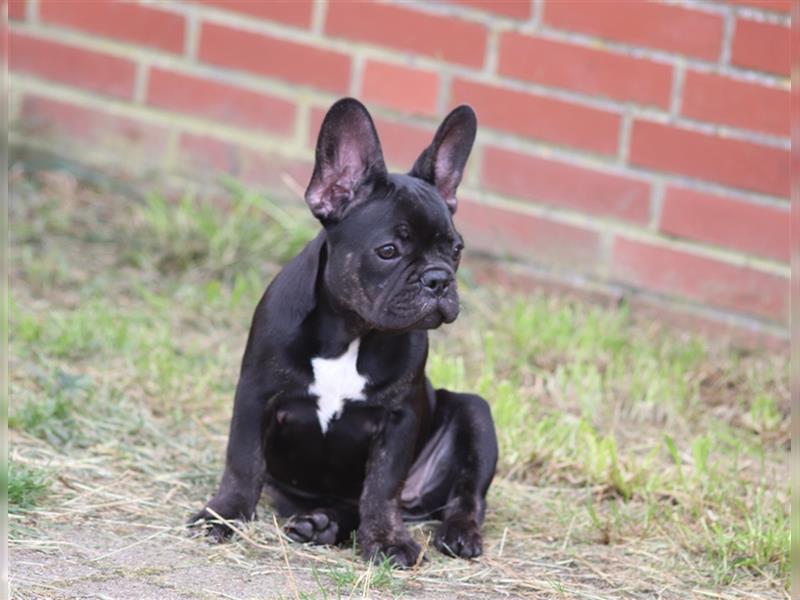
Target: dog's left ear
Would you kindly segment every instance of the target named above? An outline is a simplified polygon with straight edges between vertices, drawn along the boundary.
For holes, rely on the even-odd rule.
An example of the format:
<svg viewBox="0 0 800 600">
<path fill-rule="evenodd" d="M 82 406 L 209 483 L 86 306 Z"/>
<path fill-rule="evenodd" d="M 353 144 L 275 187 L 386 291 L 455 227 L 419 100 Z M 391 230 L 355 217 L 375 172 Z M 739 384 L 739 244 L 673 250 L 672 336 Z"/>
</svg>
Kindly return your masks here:
<svg viewBox="0 0 800 600">
<path fill-rule="evenodd" d="M 438 129 L 430 146 L 424 150 L 416 161 L 409 174 L 422 179 L 434 185 L 452 213 L 455 213 L 457 205 L 456 190 L 462 178 L 463 171 L 475 140 L 477 125 L 476 116 L 472 108 L 466 105 L 461 105 L 453 110 L 444 120 Z"/>
</svg>

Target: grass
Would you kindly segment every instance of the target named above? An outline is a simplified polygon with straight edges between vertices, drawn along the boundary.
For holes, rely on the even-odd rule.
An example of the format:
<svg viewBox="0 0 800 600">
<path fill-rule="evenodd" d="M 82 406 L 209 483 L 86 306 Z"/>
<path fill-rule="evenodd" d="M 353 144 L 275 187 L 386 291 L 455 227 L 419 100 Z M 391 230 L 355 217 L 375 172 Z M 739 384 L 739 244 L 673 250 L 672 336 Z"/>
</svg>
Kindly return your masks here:
<svg viewBox="0 0 800 600">
<path fill-rule="evenodd" d="M 82 184 L 64 173 L 45 172 L 11 182 L 11 376 L 9 497 L 12 553 L 62 549 L 75 540 L 64 533 L 77 522 L 90 525 L 93 535 L 77 543 L 93 551 L 98 568 L 175 593 L 192 585 L 196 596 L 220 597 L 198 584 L 204 569 L 229 569 L 220 580 L 236 580 L 244 572 L 279 578 L 284 591 L 270 591 L 271 596 L 315 598 L 535 594 L 545 597 L 704 597 L 787 597 L 789 574 L 788 359 L 778 354 L 745 352 L 634 318 L 625 308 L 609 309 L 545 295 L 520 296 L 474 286 L 467 262 L 461 284 L 464 313 L 457 323 L 433 334 L 428 372 L 435 385 L 475 391 L 490 399 L 501 446 L 499 473 L 490 493 L 484 558 L 476 563 L 449 560 L 429 551 L 430 564 L 403 574 L 384 565 L 363 565 L 351 550 L 303 548 L 289 543 L 275 530 L 267 505 L 234 543 L 214 548 L 187 536 L 181 523 L 212 493 L 221 468 L 234 385 L 251 313 L 270 276 L 314 234 L 317 227 L 302 209 L 281 207 L 228 181 L 224 192 L 200 198 L 151 195 L 141 202 L 119 191 Z M 32 597 L 46 585 L 78 585 L 66 575 L 55 582 L 26 572 L 21 562 L 18 589 Z M 176 556 L 141 570 L 112 561 L 125 556 L 136 562 L 169 546 Z M 426 524 L 413 526 L 413 534 L 424 544 L 432 529 Z M 180 585 L 181 568 L 192 574 Z"/>
<path fill-rule="evenodd" d="M 363 596 L 368 596 L 371 590 L 388 591 L 398 593 L 402 588 L 402 580 L 395 576 L 395 571 L 391 565 L 390 561 L 387 559 L 374 565 L 368 565 L 366 570 L 351 562 L 342 565 L 314 570 L 314 579 L 318 586 L 318 590 L 322 592 L 322 598 L 341 598 L 351 594 L 353 590 L 359 590 Z M 354 549 L 353 556 L 357 559 L 357 554 Z"/>
<path fill-rule="evenodd" d="M 9 513 L 17 513 L 33 507 L 46 493 L 49 483 L 46 473 L 36 469 L 16 464 L 12 461 L 9 466 L 7 486 Z"/>
</svg>

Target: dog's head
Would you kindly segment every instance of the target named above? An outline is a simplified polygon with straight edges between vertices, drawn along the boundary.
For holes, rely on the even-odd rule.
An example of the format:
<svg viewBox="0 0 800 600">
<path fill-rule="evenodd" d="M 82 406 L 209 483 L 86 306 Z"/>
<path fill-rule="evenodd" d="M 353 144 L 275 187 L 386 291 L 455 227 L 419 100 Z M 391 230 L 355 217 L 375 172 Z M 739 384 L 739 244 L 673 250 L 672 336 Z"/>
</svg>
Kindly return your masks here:
<svg viewBox="0 0 800 600">
<path fill-rule="evenodd" d="M 452 217 L 456 209 L 456 191 L 475 138 L 477 123 L 473 110 L 467 106 L 456 107 L 441 123 L 430 146 L 424 149 L 409 173 L 404 175 L 387 172 L 375 127 L 366 108 L 358 101 L 347 97 L 335 103 L 328 112 L 322 124 L 317 143 L 315 168 L 305 195 L 307 205 L 327 230 L 327 261 L 324 274 L 326 288 L 340 306 L 357 314 L 371 328 L 387 331 L 434 328 L 456 319 L 459 309 L 455 277 L 463 245 L 462 238 L 454 228 Z"/>
</svg>

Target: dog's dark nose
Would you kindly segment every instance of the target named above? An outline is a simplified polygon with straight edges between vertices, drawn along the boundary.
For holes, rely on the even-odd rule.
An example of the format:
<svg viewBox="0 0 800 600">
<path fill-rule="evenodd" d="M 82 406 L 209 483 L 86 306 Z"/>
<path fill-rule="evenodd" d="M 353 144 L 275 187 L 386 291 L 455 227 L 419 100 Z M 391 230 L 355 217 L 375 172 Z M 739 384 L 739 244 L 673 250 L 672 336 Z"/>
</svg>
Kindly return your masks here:
<svg viewBox="0 0 800 600">
<path fill-rule="evenodd" d="M 451 279 L 450 273 L 443 269 L 429 269 L 422 274 L 421 279 L 423 286 L 434 294 L 435 296 L 440 297 L 447 292 Z"/>
</svg>

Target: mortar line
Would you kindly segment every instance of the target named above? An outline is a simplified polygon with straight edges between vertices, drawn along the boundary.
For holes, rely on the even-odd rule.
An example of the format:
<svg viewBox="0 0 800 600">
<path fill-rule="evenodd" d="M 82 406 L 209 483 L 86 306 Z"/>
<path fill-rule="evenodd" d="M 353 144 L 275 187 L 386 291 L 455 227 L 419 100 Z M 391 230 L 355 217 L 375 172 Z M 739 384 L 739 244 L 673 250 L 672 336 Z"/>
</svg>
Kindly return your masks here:
<svg viewBox="0 0 800 600">
<path fill-rule="evenodd" d="M 735 15 L 746 20 L 751 20 L 773 25 L 787 26 L 791 26 L 791 12 L 787 14 L 769 11 L 766 9 L 762 9 L 746 6 L 735 6 L 731 7 Z"/>
<path fill-rule="evenodd" d="M 631 136 L 633 117 L 628 110 L 622 114 L 618 145 L 618 163 L 623 166 L 627 164 L 630 150 Z"/>
<path fill-rule="evenodd" d="M 608 228 L 605 228 L 599 232 L 598 241 L 599 260 L 598 261 L 598 275 L 605 279 L 609 279 L 611 271 L 611 267 L 613 262 L 613 250 L 616 234 Z"/>
<path fill-rule="evenodd" d="M 449 106 L 452 102 L 452 75 L 449 71 L 445 71 L 440 75 L 439 86 L 437 93 L 436 111 L 438 115 L 444 115 L 447 111 Z"/>
<path fill-rule="evenodd" d="M 543 0 L 532 0 L 532 15 L 529 23 L 531 27 L 534 31 L 540 28 L 542 24 L 544 8 L 543 4 Z"/>
<path fill-rule="evenodd" d="M 358 52 L 353 56 L 351 72 L 351 78 L 349 88 L 349 94 L 353 97 L 359 97 L 363 85 L 363 81 L 365 66 L 365 59 L 362 53 Z"/>
<path fill-rule="evenodd" d="M 472 152 L 469 158 L 467 174 L 464 183 L 469 187 L 473 186 L 476 188 L 480 187 L 480 174 L 482 171 L 482 167 L 484 160 L 484 145 L 477 139 Z"/>
<path fill-rule="evenodd" d="M 732 10 L 729 10 L 724 17 L 723 28 L 723 33 L 721 50 L 719 62 L 721 66 L 729 66 L 731 62 L 732 45 L 732 41 L 735 34 L 735 27 L 736 19 Z"/>
<path fill-rule="evenodd" d="M 656 178 L 652 186 L 650 220 L 648 227 L 652 230 L 657 232 L 659 229 L 663 210 L 663 206 L 666 189 L 666 186 L 663 178 Z"/>
<path fill-rule="evenodd" d="M 186 37 L 184 51 L 185 58 L 190 62 L 197 62 L 200 33 L 200 19 L 195 10 L 191 10 L 186 16 Z"/>
<path fill-rule="evenodd" d="M 673 83 L 670 98 L 670 114 L 674 117 L 679 117 L 681 109 L 683 91 L 685 80 L 686 66 L 683 61 L 677 61 L 673 70 Z"/>
<path fill-rule="evenodd" d="M 324 25 L 327 14 L 327 2 L 324 0 L 314 0 L 312 7 L 311 22 L 310 31 L 321 37 L 324 32 Z"/>
<path fill-rule="evenodd" d="M 39 23 L 39 0 L 28 0 L 26 6 L 26 21 L 30 23 Z"/>
<path fill-rule="evenodd" d="M 484 61 L 484 66 L 482 70 L 485 74 L 490 75 L 496 72 L 499 59 L 499 41 L 500 31 L 496 28 L 492 27 L 489 31 L 487 38 L 486 49 Z"/>
<path fill-rule="evenodd" d="M 147 89 L 149 82 L 149 75 L 150 69 L 149 65 L 145 60 L 136 64 L 133 101 L 136 104 L 144 104 L 146 100 Z"/>
<path fill-rule="evenodd" d="M 312 108 L 311 103 L 304 99 L 298 102 L 296 119 L 295 120 L 295 141 L 299 149 L 305 149 L 310 135 L 311 117 Z"/>
</svg>

